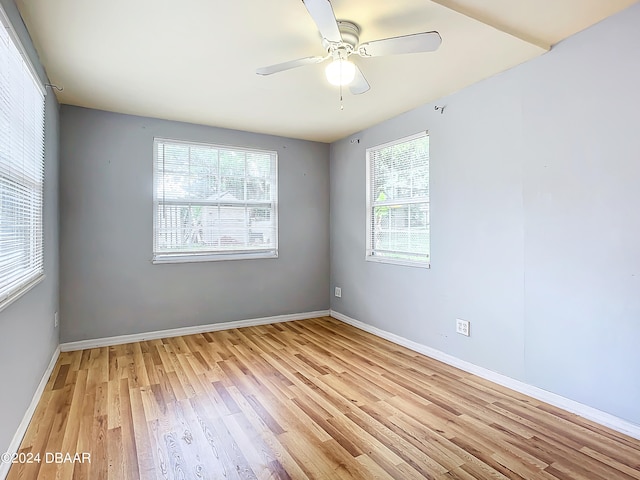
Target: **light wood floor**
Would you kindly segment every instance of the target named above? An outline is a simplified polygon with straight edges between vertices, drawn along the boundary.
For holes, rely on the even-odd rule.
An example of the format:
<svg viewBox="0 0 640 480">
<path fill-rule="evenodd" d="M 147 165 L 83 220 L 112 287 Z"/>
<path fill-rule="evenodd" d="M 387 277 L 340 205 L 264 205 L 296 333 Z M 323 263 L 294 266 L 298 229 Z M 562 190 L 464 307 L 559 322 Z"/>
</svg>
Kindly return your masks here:
<svg viewBox="0 0 640 480">
<path fill-rule="evenodd" d="M 528 397 L 521 395 L 393 344 L 330 318 L 324 318 L 186 336 L 61 354 L 21 446 L 20 454 L 41 454 L 41 463 L 14 464 L 7 479 L 200 479 L 209 478 L 232 479 L 385 479 L 576 479 L 595 480 L 640 479 L 640 442 Z M 45 463 L 46 453 L 90 453 L 91 463 Z"/>
</svg>

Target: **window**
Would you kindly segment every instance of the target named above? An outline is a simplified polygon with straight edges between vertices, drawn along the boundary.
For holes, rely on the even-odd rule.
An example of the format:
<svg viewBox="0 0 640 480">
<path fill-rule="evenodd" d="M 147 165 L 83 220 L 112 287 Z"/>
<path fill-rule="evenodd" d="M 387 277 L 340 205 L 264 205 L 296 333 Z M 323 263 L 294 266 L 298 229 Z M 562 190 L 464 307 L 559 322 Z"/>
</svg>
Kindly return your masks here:
<svg viewBox="0 0 640 480">
<path fill-rule="evenodd" d="M 159 139 L 154 140 L 154 263 L 162 263 L 274 257 L 278 256 L 277 200 L 277 152 Z"/>
<path fill-rule="evenodd" d="M 429 171 L 429 135 L 425 132 L 385 144 L 367 149 L 367 239 L 366 256 L 367 260 L 424 267 L 430 267 Z"/>
<path fill-rule="evenodd" d="M 4 11 L 0 8 L 0 304 L 0 308 L 4 307 L 27 291 L 43 278 L 43 194 L 44 172 L 44 90 L 35 73 L 10 25 Z"/>
</svg>

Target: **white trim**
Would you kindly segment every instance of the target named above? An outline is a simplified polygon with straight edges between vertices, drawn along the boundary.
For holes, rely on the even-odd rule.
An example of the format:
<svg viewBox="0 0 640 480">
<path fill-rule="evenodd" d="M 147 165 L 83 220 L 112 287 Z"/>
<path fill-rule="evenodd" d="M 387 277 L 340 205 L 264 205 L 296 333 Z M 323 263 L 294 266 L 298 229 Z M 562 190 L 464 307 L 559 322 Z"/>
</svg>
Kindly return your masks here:
<svg viewBox="0 0 640 480">
<path fill-rule="evenodd" d="M 429 196 L 425 197 L 413 197 L 406 199 L 393 199 L 381 201 L 373 201 L 371 207 L 380 207 L 389 206 L 391 207 L 401 205 L 412 205 L 418 203 L 430 203 Z"/>
<path fill-rule="evenodd" d="M 385 264 L 390 264 L 402 266 L 423 268 L 430 269 L 431 265 L 428 257 L 427 258 L 427 263 L 420 263 L 420 262 L 381 256 L 382 255 L 374 255 L 370 252 L 367 252 L 365 259 L 366 261 Z"/>
<path fill-rule="evenodd" d="M 227 254 L 220 252 L 201 254 L 192 253 L 176 254 L 168 254 L 156 253 L 152 259 L 152 264 L 169 264 L 184 263 L 203 262 L 218 261 L 237 260 L 260 259 L 278 259 L 278 250 L 271 249 L 267 251 L 253 252 L 248 251 L 244 253 L 240 253 L 236 251 Z"/>
<path fill-rule="evenodd" d="M 372 190 L 372 177 L 373 165 L 372 154 L 386 148 L 424 138 L 430 143 L 429 131 L 425 130 L 408 136 L 366 149 L 366 183 L 365 187 L 366 195 L 366 213 L 365 260 L 372 262 L 431 269 L 430 253 L 431 247 L 430 232 L 429 235 L 429 254 L 427 252 L 425 261 L 409 260 L 405 258 L 398 258 L 382 255 L 375 256 L 376 251 L 383 252 L 375 248 L 373 237 L 375 228 L 374 225 L 374 212 L 377 207 L 391 207 L 401 205 L 408 206 L 420 204 L 427 204 L 430 210 L 430 196 L 422 197 L 414 197 L 406 199 L 389 199 L 380 201 L 372 197 L 376 194 Z M 429 169 L 430 161 L 430 147 L 428 147 L 427 156 L 427 166 Z M 414 255 L 414 252 L 392 252 L 399 254 L 409 256 Z M 428 227 L 431 224 L 429 215 Z"/>
<path fill-rule="evenodd" d="M 190 141 L 186 140 L 175 140 L 159 137 L 154 137 L 153 148 L 153 231 L 152 264 L 161 264 L 201 262 L 231 260 L 238 260 L 272 258 L 278 258 L 279 227 L 278 212 L 279 205 L 278 200 L 279 156 L 278 151 Z M 260 201 L 256 200 L 216 201 L 211 201 L 204 199 L 174 199 L 166 200 L 163 192 L 163 198 L 158 198 L 158 188 L 160 179 L 164 184 L 164 147 L 167 144 L 205 147 L 213 150 L 235 152 L 269 154 L 271 161 L 271 177 L 273 187 L 270 200 Z M 175 253 L 158 250 L 158 213 L 160 205 L 164 206 L 188 206 L 192 205 L 211 206 L 235 206 L 265 208 L 269 208 L 273 219 L 274 237 L 272 246 L 257 251 L 253 250 L 213 250 L 202 252 L 187 249 L 186 251 Z M 159 145 L 163 144 L 163 174 L 159 176 L 158 167 Z M 248 232 L 245 228 L 245 240 Z M 247 160 L 245 155 L 245 168 Z"/>
<path fill-rule="evenodd" d="M 265 153 L 278 155 L 278 151 L 274 150 L 241 146 L 233 144 L 220 144 L 208 142 L 203 142 L 188 140 L 165 137 L 154 137 L 154 143 L 170 143 L 181 144 L 187 146 L 196 146 L 209 147 L 217 149 L 230 150 L 236 150 L 251 153 Z"/>
<path fill-rule="evenodd" d="M 33 279 L 29 281 L 25 284 L 19 289 L 13 292 L 0 301 L 0 312 L 6 308 L 14 302 L 20 298 L 45 279 L 45 273 L 40 272 Z"/>
<path fill-rule="evenodd" d="M 531 385 L 460 359 L 440 351 L 359 321 L 331 309 L 331 316 L 343 322 L 407 348 L 480 377 L 570 412 L 599 424 L 640 440 L 640 426 L 610 414 L 581 403 Z"/>
<path fill-rule="evenodd" d="M 13 454 L 18 452 L 20 445 L 22 441 L 46 386 L 55 366 L 61 351 L 59 345 L 54 351 L 51 359 L 33 396 L 32 400 L 19 425 L 13 438 L 6 451 L 8 453 Z M 12 463 L 6 463 L 0 462 L 0 479 L 5 479 L 9 472 Z"/>
<path fill-rule="evenodd" d="M 369 151 L 377 150 L 397 145 L 401 143 L 411 142 L 410 141 L 429 136 L 429 130 L 424 130 L 419 132 L 397 139 L 373 146 L 366 149 L 367 155 Z"/>
<path fill-rule="evenodd" d="M 134 334 L 62 343 L 59 349 L 63 352 L 110 346 L 142 341 L 188 335 L 253 326 L 270 324 L 328 316 L 330 315 L 330 310 L 324 310 L 295 314 L 291 314 L 235 321 L 193 326 Z"/>
</svg>

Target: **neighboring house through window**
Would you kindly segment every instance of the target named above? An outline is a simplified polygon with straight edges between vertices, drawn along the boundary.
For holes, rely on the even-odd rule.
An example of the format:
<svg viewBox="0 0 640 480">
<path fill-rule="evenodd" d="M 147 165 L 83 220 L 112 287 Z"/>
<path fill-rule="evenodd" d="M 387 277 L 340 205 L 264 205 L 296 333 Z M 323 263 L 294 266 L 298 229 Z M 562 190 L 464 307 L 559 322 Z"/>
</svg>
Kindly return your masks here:
<svg viewBox="0 0 640 480">
<path fill-rule="evenodd" d="M 367 260 L 423 267 L 430 267 L 429 169 L 429 135 L 424 132 L 403 139 L 367 149 L 367 237 L 366 256 Z"/>
<path fill-rule="evenodd" d="M 256 258 L 273 258 L 278 256 L 277 198 L 277 152 L 172 140 L 154 139 L 154 251 L 153 262 L 161 263 Z"/>
<path fill-rule="evenodd" d="M 4 11 L 0 8 L 0 308 L 4 307 L 30 289 L 44 277 L 43 214 L 44 161 L 44 89 L 12 28 Z"/>
</svg>

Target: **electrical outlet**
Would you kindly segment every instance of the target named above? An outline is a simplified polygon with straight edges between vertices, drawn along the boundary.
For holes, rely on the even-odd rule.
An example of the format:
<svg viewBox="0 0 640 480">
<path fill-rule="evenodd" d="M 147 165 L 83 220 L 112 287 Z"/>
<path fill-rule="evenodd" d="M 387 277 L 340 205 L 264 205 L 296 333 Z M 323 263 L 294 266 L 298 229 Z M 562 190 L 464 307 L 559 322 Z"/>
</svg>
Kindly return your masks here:
<svg viewBox="0 0 640 480">
<path fill-rule="evenodd" d="M 335 297 L 341 298 L 341 287 L 335 287 L 335 294 L 334 292 Z"/>
<path fill-rule="evenodd" d="M 58 328 L 59 326 L 59 316 L 58 312 L 55 312 L 54 315 L 54 328 Z"/>
<path fill-rule="evenodd" d="M 460 319 L 456 319 L 456 333 L 458 333 L 462 335 L 469 336 L 470 334 L 470 322 L 466 320 Z"/>
</svg>

